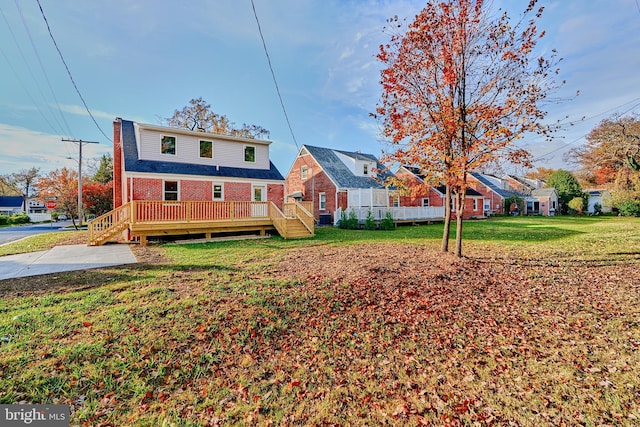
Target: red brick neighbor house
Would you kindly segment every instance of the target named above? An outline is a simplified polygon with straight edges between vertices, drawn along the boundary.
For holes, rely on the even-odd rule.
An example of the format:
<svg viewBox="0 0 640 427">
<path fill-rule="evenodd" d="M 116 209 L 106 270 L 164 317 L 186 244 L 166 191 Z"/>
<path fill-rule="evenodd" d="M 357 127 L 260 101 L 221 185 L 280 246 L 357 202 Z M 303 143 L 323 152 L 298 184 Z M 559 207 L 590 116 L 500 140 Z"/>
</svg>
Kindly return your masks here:
<svg viewBox="0 0 640 427">
<path fill-rule="evenodd" d="M 286 178 L 287 198 L 302 201 L 312 201 L 316 220 L 325 219 L 333 223 L 335 219 L 335 212 L 340 209 L 344 210 L 352 207 L 373 206 L 384 207 L 389 206 L 390 196 L 389 190 L 385 188 L 384 183 L 389 174 L 373 155 L 319 147 L 303 144 Z"/>
<path fill-rule="evenodd" d="M 446 189 L 444 185 L 431 186 L 426 183 L 424 175 L 420 172 L 419 168 L 407 166 L 401 166 L 395 174 L 398 178 L 402 178 L 408 184 L 411 189 L 411 194 L 399 196 L 399 200 L 397 203 L 401 206 L 444 207 L 445 193 Z M 465 210 L 463 219 L 480 218 L 484 217 L 483 210 L 483 195 L 471 188 L 467 188 L 465 202 Z M 455 207 L 453 207 L 452 215 L 455 219 Z"/>
<path fill-rule="evenodd" d="M 284 178 L 269 159 L 269 141 L 206 133 L 138 123 L 117 118 L 114 124 L 114 208 L 135 200 L 196 201 L 271 201 L 281 209 L 284 201 Z"/>
</svg>

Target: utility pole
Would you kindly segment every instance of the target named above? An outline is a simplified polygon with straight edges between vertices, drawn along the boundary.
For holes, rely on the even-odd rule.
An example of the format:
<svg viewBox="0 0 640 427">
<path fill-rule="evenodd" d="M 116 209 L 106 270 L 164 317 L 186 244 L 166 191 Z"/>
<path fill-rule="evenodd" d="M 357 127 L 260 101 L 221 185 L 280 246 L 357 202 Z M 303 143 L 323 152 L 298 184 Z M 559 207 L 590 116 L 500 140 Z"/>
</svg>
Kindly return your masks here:
<svg viewBox="0 0 640 427">
<path fill-rule="evenodd" d="M 79 147 L 78 170 L 78 217 L 79 225 L 82 226 L 83 222 L 83 218 L 84 208 L 82 196 L 82 145 L 88 143 L 100 144 L 99 142 L 91 141 L 87 141 L 72 139 L 62 139 L 63 142 L 69 142 L 78 143 Z"/>
</svg>

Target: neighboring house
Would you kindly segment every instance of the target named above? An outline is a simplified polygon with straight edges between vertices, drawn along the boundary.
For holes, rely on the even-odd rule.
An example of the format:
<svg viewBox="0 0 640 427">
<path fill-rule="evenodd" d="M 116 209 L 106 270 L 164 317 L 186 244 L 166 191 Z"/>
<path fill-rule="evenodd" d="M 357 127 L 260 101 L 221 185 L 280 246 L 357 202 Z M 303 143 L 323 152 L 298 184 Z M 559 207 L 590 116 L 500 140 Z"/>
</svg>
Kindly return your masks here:
<svg viewBox="0 0 640 427">
<path fill-rule="evenodd" d="M 206 133 L 139 123 L 118 118 L 114 123 L 114 209 L 132 200 L 203 201 L 271 201 L 282 209 L 284 198 L 284 178 L 271 161 L 269 155 L 269 141 L 216 134 Z"/>
<path fill-rule="evenodd" d="M 446 187 L 443 185 L 435 186 L 431 186 L 426 183 L 424 175 L 421 174 L 419 168 L 408 166 L 401 166 L 396 173 L 396 176 L 404 180 L 407 184 L 409 188 L 410 194 L 399 196 L 398 205 L 403 206 L 426 207 L 440 207 L 444 206 Z M 465 210 L 463 219 L 476 218 L 484 217 L 483 208 L 483 195 L 472 188 L 467 188 L 465 202 Z M 455 206 L 452 206 L 452 214 L 455 218 Z"/>
<path fill-rule="evenodd" d="M 24 202 L 24 198 L 21 196 L 0 196 L 0 215 L 9 215 L 18 214 L 24 212 L 23 206 Z"/>
<path fill-rule="evenodd" d="M 490 175 L 478 173 L 470 173 L 468 176 L 468 185 L 475 190 L 483 195 L 483 214 L 486 216 L 505 213 L 505 199 L 512 197 L 523 197 L 523 196 L 507 189 L 508 183 L 497 177 Z"/>
<path fill-rule="evenodd" d="M 336 210 L 366 206 L 372 207 L 379 206 L 389 206 L 390 191 L 384 187 L 384 182 L 390 175 L 378 161 L 374 155 L 357 152 L 351 152 L 307 145 L 303 145 L 286 177 L 287 198 L 303 201 L 313 201 L 313 210 L 317 221 L 323 216 L 328 219 L 329 214 L 333 216 Z M 332 224 L 336 218 L 331 218 Z"/>
<path fill-rule="evenodd" d="M 612 213 L 612 194 L 608 190 L 604 189 L 591 189 L 587 191 L 589 195 L 588 204 L 588 213 L 592 215 L 595 214 L 595 205 L 598 204 L 600 205 L 602 213 Z"/>
<path fill-rule="evenodd" d="M 555 188 L 540 188 L 532 190 L 531 197 L 526 199 L 527 207 L 527 214 L 534 215 L 554 216 L 558 210 L 559 202 L 559 197 Z"/>
</svg>

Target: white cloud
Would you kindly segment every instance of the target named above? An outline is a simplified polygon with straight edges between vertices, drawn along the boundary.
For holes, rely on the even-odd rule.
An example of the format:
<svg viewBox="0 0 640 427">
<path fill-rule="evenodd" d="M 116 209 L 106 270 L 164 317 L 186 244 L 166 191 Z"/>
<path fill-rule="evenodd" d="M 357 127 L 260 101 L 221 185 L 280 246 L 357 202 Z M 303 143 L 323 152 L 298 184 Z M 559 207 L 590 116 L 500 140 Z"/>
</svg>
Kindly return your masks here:
<svg viewBox="0 0 640 427">
<path fill-rule="evenodd" d="M 0 123 L 0 174 L 7 174 L 34 167 L 40 168 L 43 173 L 64 167 L 73 169 L 77 168 L 78 146 L 72 143 L 61 141 L 61 136 L 31 130 L 11 125 Z M 83 146 L 83 159 L 96 158 L 112 151 L 112 147 L 102 144 L 88 144 Z"/>
</svg>

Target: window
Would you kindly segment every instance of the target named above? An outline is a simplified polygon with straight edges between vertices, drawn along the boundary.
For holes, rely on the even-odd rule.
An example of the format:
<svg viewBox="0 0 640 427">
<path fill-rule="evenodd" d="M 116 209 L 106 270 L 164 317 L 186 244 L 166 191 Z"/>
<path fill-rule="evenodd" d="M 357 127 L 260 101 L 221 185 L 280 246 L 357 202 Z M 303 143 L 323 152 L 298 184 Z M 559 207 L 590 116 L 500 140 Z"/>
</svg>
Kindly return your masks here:
<svg viewBox="0 0 640 427">
<path fill-rule="evenodd" d="M 478 209 L 478 200 L 479 199 L 475 198 L 473 200 L 473 211 L 477 211 Z"/>
<path fill-rule="evenodd" d="M 253 146 L 245 146 L 244 151 L 244 161 L 254 163 L 255 161 L 255 147 Z"/>
<path fill-rule="evenodd" d="M 489 199 L 484 199 L 484 210 L 486 211 L 490 211 L 491 209 L 491 200 Z"/>
<path fill-rule="evenodd" d="M 394 198 L 393 199 L 393 207 L 400 207 L 400 197 L 396 197 Z"/>
<path fill-rule="evenodd" d="M 213 156 L 213 145 L 212 141 L 201 140 L 199 143 L 200 145 L 200 157 L 203 158 L 212 158 Z"/>
<path fill-rule="evenodd" d="M 430 206 L 430 202 L 429 198 L 422 198 L 422 207 L 428 207 Z"/>
<path fill-rule="evenodd" d="M 301 180 L 305 181 L 308 177 L 308 167 L 306 166 L 302 166 L 301 169 Z"/>
<path fill-rule="evenodd" d="M 179 199 L 178 196 L 178 182 L 176 181 L 165 181 L 164 184 L 164 200 L 169 200 L 176 201 Z"/>
<path fill-rule="evenodd" d="M 213 184 L 213 199 L 216 200 L 223 200 L 223 189 L 222 184 Z"/>
<path fill-rule="evenodd" d="M 176 138 L 172 136 L 162 136 L 161 141 L 161 154 L 175 155 L 176 153 Z"/>
<path fill-rule="evenodd" d="M 319 210 L 326 210 L 326 193 L 319 193 Z"/>
<path fill-rule="evenodd" d="M 363 167 L 363 173 L 364 175 L 368 175 L 368 164 L 364 164 Z"/>
<path fill-rule="evenodd" d="M 258 202 L 265 201 L 263 197 L 264 197 L 265 192 L 265 188 L 260 186 L 255 186 L 253 189 L 253 200 L 254 202 Z"/>
</svg>

